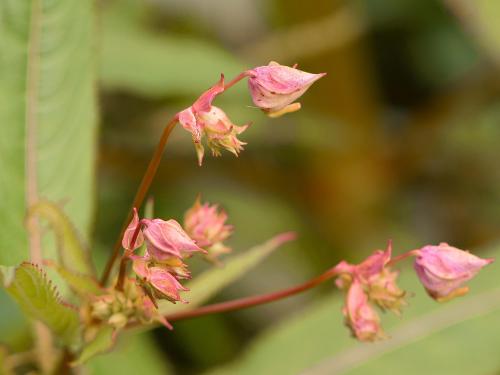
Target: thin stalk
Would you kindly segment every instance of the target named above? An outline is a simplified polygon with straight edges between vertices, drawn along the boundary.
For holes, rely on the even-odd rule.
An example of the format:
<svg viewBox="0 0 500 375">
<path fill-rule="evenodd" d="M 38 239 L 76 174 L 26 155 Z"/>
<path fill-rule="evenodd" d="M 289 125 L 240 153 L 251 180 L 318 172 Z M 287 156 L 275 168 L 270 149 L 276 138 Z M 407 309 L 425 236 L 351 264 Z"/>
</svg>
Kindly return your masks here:
<svg viewBox="0 0 500 375">
<path fill-rule="evenodd" d="M 103 272 L 100 284 L 104 286 L 107 282 L 114 264 L 118 256 L 121 246 L 121 240 L 130 221 L 133 215 L 133 208 L 140 209 L 147 194 L 160 163 L 166 144 L 171 132 L 179 120 L 177 113 L 164 128 L 162 135 L 144 175 L 128 214 L 122 226 L 121 232 L 114 245 L 112 252 Z M 227 84 L 224 85 L 224 90 L 227 90 L 246 77 L 249 74 L 246 72 L 242 72 L 233 79 Z"/>
<path fill-rule="evenodd" d="M 178 120 L 178 116 L 176 114 L 169 122 L 164 129 L 161 137 L 140 184 L 128 214 L 122 226 L 121 232 L 117 239 L 113 248 L 112 253 L 107 263 L 101 279 L 101 285 L 105 285 L 110 275 L 113 266 L 118 256 L 121 246 L 121 241 L 127 227 L 133 216 L 133 208 L 135 207 L 139 210 L 148 192 L 154 177 L 160 164 L 162 155 L 169 137 Z"/>
<path fill-rule="evenodd" d="M 399 255 L 391 259 L 387 264 L 387 266 L 392 266 L 401 261 L 409 257 L 418 255 L 418 251 L 419 250 L 415 249 Z"/>
<path fill-rule="evenodd" d="M 170 322 L 212 314 L 243 309 L 280 300 L 303 292 L 313 288 L 322 283 L 329 280 L 337 275 L 337 271 L 334 267 L 322 274 L 304 283 L 294 287 L 271 293 L 243 298 L 215 304 L 205 306 L 195 309 L 172 314 L 165 317 Z"/>
<path fill-rule="evenodd" d="M 119 273 L 115 287 L 116 290 L 120 291 L 124 291 L 124 280 L 125 280 L 127 264 L 130 256 L 132 255 L 134 247 L 141 229 L 142 224 L 139 222 L 134 232 L 129 245 L 132 250 L 126 249 L 124 254 L 121 259 L 120 264 Z"/>
</svg>

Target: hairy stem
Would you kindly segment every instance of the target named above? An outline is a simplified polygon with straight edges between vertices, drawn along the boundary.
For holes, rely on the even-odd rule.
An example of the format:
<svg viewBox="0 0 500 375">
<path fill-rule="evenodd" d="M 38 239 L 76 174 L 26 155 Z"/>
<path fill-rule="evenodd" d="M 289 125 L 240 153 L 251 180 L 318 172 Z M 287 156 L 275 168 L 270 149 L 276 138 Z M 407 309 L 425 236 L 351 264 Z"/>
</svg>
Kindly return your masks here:
<svg viewBox="0 0 500 375">
<path fill-rule="evenodd" d="M 303 292 L 313 288 L 337 275 L 337 271 L 335 267 L 328 270 L 324 273 L 300 285 L 272 293 L 248 297 L 229 301 L 205 306 L 195 309 L 172 314 L 165 317 L 168 321 L 175 321 L 202 316 L 210 314 L 225 312 L 243 309 L 280 300 Z"/>
<path fill-rule="evenodd" d="M 101 285 L 105 285 L 110 275 L 113 266 L 118 256 L 121 246 L 121 241 L 127 227 L 133 216 L 133 208 L 135 207 L 139 210 L 150 187 L 154 177 L 160 164 L 162 155 L 169 137 L 178 120 L 177 114 L 169 122 L 164 129 L 161 137 L 140 184 L 133 201 L 132 206 L 125 220 L 120 233 L 116 241 L 103 273 L 101 280 Z"/>
</svg>

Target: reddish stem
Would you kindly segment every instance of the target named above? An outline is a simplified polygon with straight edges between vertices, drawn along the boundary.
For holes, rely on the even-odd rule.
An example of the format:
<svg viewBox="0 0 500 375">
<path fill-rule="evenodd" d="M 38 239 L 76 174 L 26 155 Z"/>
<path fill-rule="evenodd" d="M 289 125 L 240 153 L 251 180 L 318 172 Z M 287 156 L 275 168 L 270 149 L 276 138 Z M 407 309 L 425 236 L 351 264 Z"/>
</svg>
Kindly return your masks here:
<svg viewBox="0 0 500 375">
<path fill-rule="evenodd" d="M 124 222 L 119 236 L 116 241 L 112 251 L 112 253 L 107 263 L 101 279 L 101 285 L 105 285 L 110 275 L 113 266 L 118 256 L 121 246 L 121 241 L 127 227 L 133 216 L 133 208 L 135 207 L 139 210 L 150 187 L 154 177 L 160 164 L 162 155 L 169 137 L 178 120 L 178 115 L 175 115 L 169 122 L 164 129 L 162 135 L 144 175 L 133 201 L 132 206 Z"/>
<path fill-rule="evenodd" d="M 119 273 L 116 285 L 115 284 L 115 289 L 119 291 L 124 291 L 124 283 L 126 272 L 126 267 L 130 256 L 133 252 L 133 250 L 126 249 L 124 254 L 121 259 L 120 264 Z M 140 232 L 142 224 L 139 222 L 134 232 L 129 245 L 130 249 L 134 249 L 136 241 Z"/>
<path fill-rule="evenodd" d="M 133 215 L 133 207 L 137 207 L 138 211 L 141 207 L 145 197 L 148 192 L 161 160 L 162 155 L 171 132 L 177 123 L 178 121 L 178 114 L 176 114 L 165 127 L 160 140 L 144 175 L 136 194 L 130 210 L 123 225 L 119 236 L 115 243 L 110 257 L 105 267 L 101 281 L 101 285 L 105 285 L 107 282 L 114 264 L 118 256 L 121 246 L 121 240 L 130 221 Z M 224 90 L 227 90 L 244 78 L 249 74 L 246 71 L 241 73 L 224 86 Z"/>
<path fill-rule="evenodd" d="M 409 257 L 418 255 L 418 251 L 419 250 L 415 249 L 399 255 L 391 259 L 387 264 L 387 266 L 392 266 L 401 261 Z"/>
<path fill-rule="evenodd" d="M 276 292 L 233 300 L 229 301 L 205 306 L 195 309 L 172 314 L 165 317 L 168 321 L 175 321 L 202 316 L 216 313 L 232 311 L 251 307 L 280 300 L 300 293 L 310 289 L 336 276 L 337 272 L 335 267 L 330 269 L 321 275 L 314 278 L 300 285 Z"/>
</svg>

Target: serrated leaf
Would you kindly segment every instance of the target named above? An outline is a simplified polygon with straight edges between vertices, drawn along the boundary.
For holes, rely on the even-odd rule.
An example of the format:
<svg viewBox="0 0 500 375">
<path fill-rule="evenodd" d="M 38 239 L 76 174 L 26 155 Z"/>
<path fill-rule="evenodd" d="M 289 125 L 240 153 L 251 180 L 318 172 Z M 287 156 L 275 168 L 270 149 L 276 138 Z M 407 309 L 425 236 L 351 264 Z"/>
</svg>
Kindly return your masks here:
<svg viewBox="0 0 500 375">
<path fill-rule="evenodd" d="M 89 238 L 93 205 L 96 134 L 95 83 L 92 34 L 94 22 L 92 13 L 94 2 L 90 0 L 69 1 L 61 0 L 33 0 L 29 1 L 5 0 L 0 2 L 0 212 L 2 227 L 0 234 L 0 264 L 15 265 L 28 259 L 28 244 L 24 222 L 27 206 L 26 198 L 28 176 L 37 195 L 55 202 L 66 201 L 65 210 L 85 240 Z M 27 152 L 33 157 L 28 160 Z"/>
<path fill-rule="evenodd" d="M 409 266 L 402 271 L 400 283 L 405 289 L 416 293 L 400 318 L 389 315 L 382 315 L 384 329 L 392 338 L 376 343 L 360 343 L 353 339 L 344 325 L 341 312 L 343 297 L 332 289 L 332 296 L 318 302 L 300 314 L 285 320 L 279 326 L 275 326 L 255 340 L 240 359 L 231 364 L 209 372 L 210 375 L 236 374 L 240 375 L 262 373 L 320 375 L 347 374 L 351 375 L 392 374 L 418 375 L 423 374 L 446 374 L 461 375 L 494 373 L 500 366 L 497 353 L 498 335 L 500 328 L 500 290 L 498 286 L 497 276 L 500 271 L 500 263 L 495 262 L 480 272 L 476 278 L 470 282 L 471 290 L 468 295 L 444 304 L 439 304 L 428 297 Z M 499 257 L 499 248 L 485 256 Z"/>
<path fill-rule="evenodd" d="M 108 326 L 103 326 L 97 333 L 94 339 L 85 345 L 82 350 L 79 356 L 76 360 L 71 363 L 72 366 L 79 366 L 95 356 L 99 354 L 104 353 L 108 351 L 112 348 L 115 343 L 115 336 L 114 338 L 115 331 L 112 327 Z"/>
<path fill-rule="evenodd" d="M 285 243 L 295 239 L 294 233 L 283 233 L 274 237 L 263 244 L 254 247 L 245 252 L 226 259 L 222 267 L 209 269 L 185 285 L 190 289 L 186 297 L 190 304 L 174 305 L 170 303 L 161 303 L 160 310 L 163 315 L 171 313 L 194 308 L 204 303 L 214 296 L 221 290 L 235 281 L 254 268 L 270 254 Z"/>
<path fill-rule="evenodd" d="M 15 268 L 14 275 L 10 280 L 2 276 L 3 284 L 7 292 L 18 304 L 26 315 L 33 319 L 41 321 L 49 327 L 55 335 L 59 337 L 65 344 L 70 345 L 79 343 L 79 319 L 77 311 L 62 302 L 55 288 L 47 278 L 45 273 L 36 265 L 29 263 L 24 263 Z"/>
<path fill-rule="evenodd" d="M 60 262 L 64 269 L 75 272 L 77 274 L 90 276 L 96 274 L 92 266 L 89 253 L 79 236 L 75 228 L 72 224 L 70 220 L 58 206 L 48 201 L 41 201 L 29 208 L 28 217 L 35 216 L 40 216 L 47 220 L 57 237 L 58 251 Z"/>
</svg>

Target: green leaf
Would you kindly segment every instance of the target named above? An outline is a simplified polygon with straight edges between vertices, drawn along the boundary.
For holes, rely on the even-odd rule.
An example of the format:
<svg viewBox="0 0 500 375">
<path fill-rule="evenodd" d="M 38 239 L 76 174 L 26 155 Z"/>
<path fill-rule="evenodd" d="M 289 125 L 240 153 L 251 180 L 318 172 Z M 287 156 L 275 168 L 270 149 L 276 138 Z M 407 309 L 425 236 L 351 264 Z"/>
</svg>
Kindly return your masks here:
<svg viewBox="0 0 500 375">
<path fill-rule="evenodd" d="M 115 331 L 112 327 L 108 326 L 103 326 L 97 333 L 94 339 L 85 345 L 82 350 L 79 356 L 76 360 L 72 362 L 71 366 L 79 366 L 98 354 L 104 353 L 108 351 L 112 348 L 115 343 L 115 336 L 114 338 Z"/>
<path fill-rule="evenodd" d="M 29 208 L 28 217 L 35 215 L 41 216 L 47 220 L 54 231 L 56 235 L 58 244 L 58 253 L 61 264 L 64 269 L 83 275 L 96 275 L 90 260 L 90 255 L 88 251 L 85 247 L 76 230 L 70 220 L 58 206 L 48 201 L 41 201 Z"/>
<path fill-rule="evenodd" d="M 116 6 L 110 8 L 103 16 L 100 57 L 101 57 L 100 70 L 101 79 L 104 86 L 109 89 L 122 89 L 139 93 L 146 96 L 187 95 L 198 95 L 216 82 L 222 72 L 229 78 L 235 76 L 245 69 L 242 63 L 236 60 L 233 55 L 217 46 L 205 41 L 188 37 L 156 34 L 143 28 L 132 25 L 134 21 L 126 22 L 116 22 Z"/>
<path fill-rule="evenodd" d="M 73 1 L 57 0 L 35 0 L 29 1 L 5 0 L 0 2 L 0 118 L 1 129 L 0 138 L 0 218 L 2 229 L 0 233 L 0 264 L 15 265 L 29 258 L 26 231 L 23 224 L 27 206 L 28 181 L 30 181 L 30 196 L 37 196 L 57 202 L 66 201 L 65 210 L 86 241 L 90 233 L 95 177 L 96 119 L 95 88 L 92 34 L 94 23 L 92 13 L 94 2 L 90 0 Z"/>
<path fill-rule="evenodd" d="M 448 0 L 446 3 L 454 12 L 464 24 L 465 28 L 476 36 L 479 43 L 490 55 L 498 63 L 500 63 L 500 25 L 498 22 L 498 16 L 500 13 L 500 2 L 489 0 L 477 0 L 473 2 L 465 0 Z"/>
<path fill-rule="evenodd" d="M 245 252 L 227 259 L 222 267 L 209 269 L 197 277 L 192 281 L 186 285 L 190 290 L 186 297 L 190 304 L 183 304 L 175 305 L 165 302 L 160 305 L 160 311 L 164 315 L 194 308 L 204 303 L 214 296 L 221 290 L 241 277 L 252 269 L 283 244 L 296 238 L 293 233 L 282 233 L 269 240 L 263 244 L 256 246 Z"/>
<path fill-rule="evenodd" d="M 98 282 L 93 277 L 86 275 L 70 271 L 64 267 L 56 264 L 48 263 L 47 265 L 55 269 L 62 278 L 75 293 L 82 295 L 97 295 L 102 294 L 103 290 L 100 286 Z"/>
<path fill-rule="evenodd" d="M 25 314 L 31 318 L 36 320 L 40 320 L 50 328 L 56 336 L 60 337 L 63 342 L 68 345 L 77 344 L 79 341 L 79 319 L 77 311 L 62 302 L 55 288 L 47 278 L 44 272 L 36 265 L 29 263 L 23 263 L 19 267 L 7 269 L 5 267 L 0 270 L 0 277 L 7 292 L 19 305 Z"/>
<path fill-rule="evenodd" d="M 158 350 L 153 340 L 146 334 L 133 334 L 128 335 L 124 332 L 124 337 L 118 341 L 116 348 L 110 353 L 100 356 L 95 357 L 85 364 L 86 373 L 90 375 L 126 374 L 161 375 L 167 375 L 173 373 L 170 369 L 166 361 L 165 355 Z"/>
<path fill-rule="evenodd" d="M 494 373 L 499 367 L 497 348 L 500 325 L 500 290 L 497 279 L 500 271 L 500 263 L 494 263 L 482 271 L 470 284 L 471 294 L 444 304 L 437 303 L 428 297 L 410 268 L 405 269 L 401 276 L 401 284 L 405 289 L 416 293 L 400 318 L 389 315 L 383 315 L 383 327 L 392 338 L 376 343 L 360 343 L 350 337 L 348 330 L 344 326 L 341 311 L 343 299 L 339 292 L 321 301 L 297 316 L 287 319 L 280 325 L 269 330 L 251 344 L 242 359 L 209 373 L 213 375 L 232 374 L 236 373 L 240 375 L 261 373 L 292 374 L 381 374 L 446 374 L 463 375 L 482 373 Z M 500 256 L 499 249 L 489 256 Z"/>
</svg>

